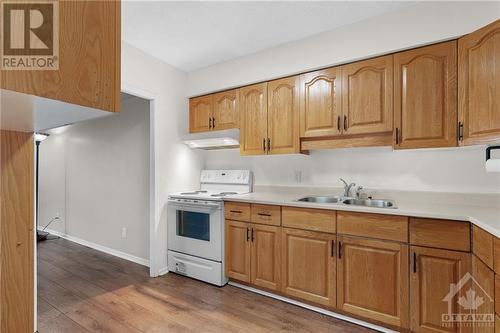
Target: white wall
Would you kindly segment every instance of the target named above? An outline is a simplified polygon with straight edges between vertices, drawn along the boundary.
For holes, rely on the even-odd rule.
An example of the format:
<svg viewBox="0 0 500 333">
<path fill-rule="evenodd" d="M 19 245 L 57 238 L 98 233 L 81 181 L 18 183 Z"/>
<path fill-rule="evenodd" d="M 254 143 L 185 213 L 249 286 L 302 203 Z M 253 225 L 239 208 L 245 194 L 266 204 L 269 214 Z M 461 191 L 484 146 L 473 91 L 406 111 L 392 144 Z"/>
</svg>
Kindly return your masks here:
<svg viewBox="0 0 500 333">
<path fill-rule="evenodd" d="M 470 32 L 499 18 L 500 18 L 500 1 L 480 2 L 476 1 L 468 2 L 453 1 L 443 2 L 428 1 L 415 4 L 374 18 L 349 25 L 327 32 L 272 48 L 250 55 L 188 73 L 188 95 L 192 96 L 293 74 L 365 58 L 457 37 Z"/>
<path fill-rule="evenodd" d="M 187 77 L 185 73 L 149 55 L 126 43 L 122 42 L 122 90 L 127 92 L 136 91 L 142 92 L 146 95 L 154 96 L 154 132 L 156 144 L 155 150 L 156 188 L 157 189 L 154 233 L 160 246 L 154 251 L 159 255 L 154 264 L 160 269 L 166 268 L 166 202 L 169 193 L 198 187 L 200 171 L 204 163 L 204 157 L 203 152 L 191 150 L 180 141 L 180 137 L 188 131 L 188 122 L 186 81 Z"/>
<path fill-rule="evenodd" d="M 147 261 L 149 254 L 149 101 L 137 98 L 127 98 L 122 103 L 122 110 L 120 114 L 83 122 L 66 127 L 59 135 L 57 129 L 40 147 L 40 224 L 45 225 L 59 212 L 61 220 L 53 223 L 50 228 L 80 239 L 132 255 Z M 122 228 L 126 228 L 126 238 L 122 238 Z"/>
<path fill-rule="evenodd" d="M 474 193 L 500 193 L 500 173 L 486 173 L 484 167 L 485 156 L 484 147 L 468 147 L 464 148 L 426 150 L 394 151 L 390 148 L 361 148 L 312 151 L 310 155 L 252 156 L 240 158 L 238 150 L 215 151 L 207 152 L 206 168 L 248 168 L 254 171 L 256 185 L 329 186 L 340 187 L 339 176 L 368 188 L 377 189 Z M 296 177 L 300 171 L 301 181 Z"/>
</svg>

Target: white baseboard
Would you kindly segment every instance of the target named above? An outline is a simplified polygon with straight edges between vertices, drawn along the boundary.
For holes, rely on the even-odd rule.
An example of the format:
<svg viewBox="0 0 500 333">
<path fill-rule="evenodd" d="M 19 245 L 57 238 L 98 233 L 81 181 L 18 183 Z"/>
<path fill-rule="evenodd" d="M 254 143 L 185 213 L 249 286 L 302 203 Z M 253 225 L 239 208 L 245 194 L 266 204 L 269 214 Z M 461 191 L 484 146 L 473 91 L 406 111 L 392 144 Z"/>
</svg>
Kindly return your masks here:
<svg viewBox="0 0 500 333">
<path fill-rule="evenodd" d="M 244 285 L 231 281 L 228 284 L 236 287 L 272 298 L 288 303 L 308 309 L 334 318 L 349 322 L 354 324 L 372 329 L 380 332 L 389 333 L 399 333 L 393 330 L 350 317 L 317 307 L 304 303 L 285 297 L 268 292 Z"/>
<path fill-rule="evenodd" d="M 129 261 L 145 266 L 149 267 L 149 260 L 135 256 L 104 246 L 88 241 L 54 230 L 46 229 L 45 231 L 51 234 L 68 240 L 81 245 L 89 247 L 98 251 L 106 253 Z"/>
<path fill-rule="evenodd" d="M 165 268 L 161 268 L 158 272 L 158 276 L 160 276 L 164 275 L 169 272 L 168 267 L 163 267 Z"/>
</svg>

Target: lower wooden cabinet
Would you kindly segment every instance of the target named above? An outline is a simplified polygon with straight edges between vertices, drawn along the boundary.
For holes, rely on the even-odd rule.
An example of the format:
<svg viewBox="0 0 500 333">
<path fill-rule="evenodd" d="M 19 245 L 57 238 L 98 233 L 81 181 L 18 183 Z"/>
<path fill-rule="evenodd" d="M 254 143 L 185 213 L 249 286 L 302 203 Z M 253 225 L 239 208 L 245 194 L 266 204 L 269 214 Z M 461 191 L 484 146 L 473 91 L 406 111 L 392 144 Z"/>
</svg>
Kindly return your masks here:
<svg viewBox="0 0 500 333">
<path fill-rule="evenodd" d="M 225 273 L 227 277 L 244 282 L 250 282 L 250 269 L 251 265 L 250 258 L 251 254 L 250 241 L 250 227 L 248 223 L 226 220 L 225 227 Z"/>
<path fill-rule="evenodd" d="M 470 254 L 465 252 L 444 250 L 411 246 L 410 251 L 411 259 L 410 292 L 411 322 L 410 327 L 413 332 L 471 332 L 471 328 L 443 321 L 443 315 L 451 314 L 469 313 L 458 302 L 461 296 L 466 297 L 467 286 L 462 288 L 460 282 L 468 283 L 466 273 L 470 272 Z M 454 284 L 458 284 L 457 290 L 452 289 Z"/>
<path fill-rule="evenodd" d="M 338 239 L 337 286 L 337 308 L 343 311 L 391 325 L 406 328 L 408 327 L 408 311 L 409 307 L 408 292 L 408 246 L 400 243 L 341 236 Z"/>
<path fill-rule="evenodd" d="M 226 247 L 225 254 L 226 258 L 225 271 L 227 277 L 268 289 L 278 291 L 280 288 L 280 231 L 279 227 L 254 224 L 234 221 L 226 220 L 226 237 L 225 241 Z"/>
<path fill-rule="evenodd" d="M 282 228 L 282 292 L 286 295 L 333 308 L 336 304 L 336 285 L 335 281 L 336 267 L 335 244 L 335 235 L 326 233 L 299 230 L 287 228 Z"/>
<path fill-rule="evenodd" d="M 474 326 L 473 333 L 495 333 L 495 327 L 494 323 L 495 317 L 495 274 L 490 268 L 477 257 L 473 254 L 472 259 L 472 275 L 475 280 L 471 287 L 477 297 L 481 298 L 482 302 L 475 310 L 475 315 L 482 315 L 484 321 Z"/>
</svg>

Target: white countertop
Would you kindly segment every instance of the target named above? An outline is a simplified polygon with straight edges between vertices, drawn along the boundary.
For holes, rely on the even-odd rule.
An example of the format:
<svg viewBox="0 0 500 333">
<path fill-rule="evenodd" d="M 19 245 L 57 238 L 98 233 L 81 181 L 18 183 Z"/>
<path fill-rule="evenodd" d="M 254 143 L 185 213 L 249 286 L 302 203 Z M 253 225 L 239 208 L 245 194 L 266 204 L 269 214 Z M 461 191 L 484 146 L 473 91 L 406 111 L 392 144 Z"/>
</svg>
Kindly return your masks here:
<svg viewBox="0 0 500 333">
<path fill-rule="evenodd" d="M 229 196 L 223 200 L 278 205 L 347 211 L 409 216 L 417 217 L 454 220 L 468 221 L 500 238 L 500 194 L 474 194 L 425 192 L 366 190 L 375 199 L 389 199 L 395 201 L 397 208 L 378 208 L 358 206 L 353 206 L 342 204 L 325 204 L 296 201 L 300 198 L 311 195 L 340 195 L 341 189 L 335 188 L 328 188 L 294 187 L 279 186 L 267 187 L 261 186 L 251 193 Z"/>
</svg>

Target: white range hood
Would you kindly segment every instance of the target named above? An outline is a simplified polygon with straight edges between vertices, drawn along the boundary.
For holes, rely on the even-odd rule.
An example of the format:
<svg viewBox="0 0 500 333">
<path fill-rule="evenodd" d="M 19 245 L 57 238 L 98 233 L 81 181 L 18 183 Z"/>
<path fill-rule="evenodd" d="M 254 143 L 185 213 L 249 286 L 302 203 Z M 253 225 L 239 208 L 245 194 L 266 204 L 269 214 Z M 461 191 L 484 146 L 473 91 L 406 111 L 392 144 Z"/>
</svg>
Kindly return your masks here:
<svg viewBox="0 0 500 333">
<path fill-rule="evenodd" d="M 192 133 L 188 134 L 182 138 L 183 143 L 191 148 L 196 149 L 212 150 L 219 149 L 230 149 L 239 147 L 239 129 L 231 129 L 229 130 L 213 131 L 209 132 L 197 133 Z"/>
</svg>

